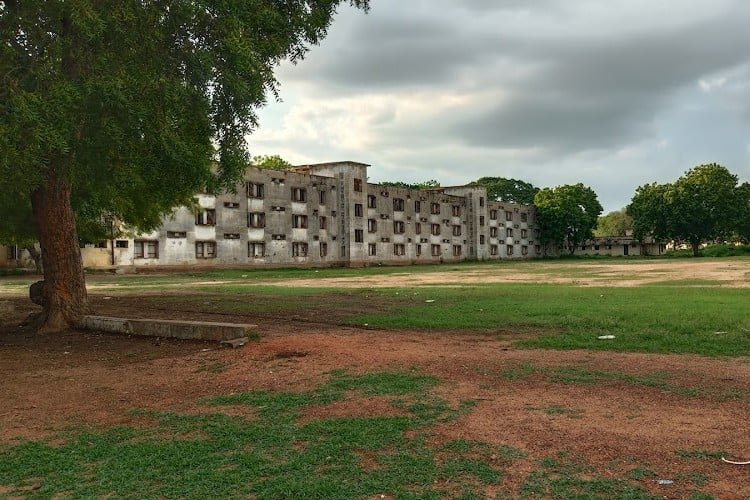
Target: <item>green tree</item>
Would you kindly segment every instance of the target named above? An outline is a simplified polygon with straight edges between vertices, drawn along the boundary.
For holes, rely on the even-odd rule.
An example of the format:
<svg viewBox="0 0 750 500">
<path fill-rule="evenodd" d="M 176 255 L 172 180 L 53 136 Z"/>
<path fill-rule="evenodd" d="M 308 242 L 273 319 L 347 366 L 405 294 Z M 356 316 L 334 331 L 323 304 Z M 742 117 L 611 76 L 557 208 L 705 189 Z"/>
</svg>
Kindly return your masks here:
<svg viewBox="0 0 750 500">
<path fill-rule="evenodd" d="M 252 160 L 252 165 L 262 168 L 282 171 L 286 170 L 290 170 L 295 167 L 290 163 L 278 155 L 264 155 L 262 156 L 254 157 Z"/>
<path fill-rule="evenodd" d="M 738 178 L 723 166 L 714 163 L 701 165 L 689 170 L 672 184 L 647 184 L 638 188 L 628 207 L 628 212 L 633 218 L 634 236 L 642 240 L 646 236 L 652 236 L 657 239 L 670 239 L 688 242 L 691 246 L 694 255 L 698 255 L 700 245 L 705 242 L 737 235 L 747 234 L 747 217 L 750 212 L 750 188 L 745 184 L 737 186 Z"/>
<path fill-rule="evenodd" d="M 670 186 L 666 193 L 670 216 L 669 220 L 670 234 L 672 238 L 689 242 L 694 255 L 698 255 L 701 243 L 730 236 L 737 225 L 741 212 L 738 200 L 737 176 L 724 167 L 714 163 L 698 166 L 688 171 Z"/>
<path fill-rule="evenodd" d="M 596 226 L 598 218 L 603 209 L 598 200 L 596 193 L 590 188 L 580 183 L 573 185 L 565 185 L 552 188 L 544 188 L 537 193 L 534 200 L 537 210 L 537 219 L 541 233 L 541 242 L 544 246 L 546 252 L 548 246 L 567 247 L 570 254 L 574 252 L 576 246 L 588 239 L 593 237 L 593 230 Z"/>
<path fill-rule="evenodd" d="M 440 182 L 435 179 L 414 183 L 408 183 L 401 181 L 385 181 L 378 184 L 385 187 L 393 187 L 411 189 L 425 189 L 436 188 L 440 187 Z"/>
<path fill-rule="evenodd" d="M 737 188 L 737 203 L 738 211 L 737 222 L 735 226 L 735 239 L 736 239 L 746 244 L 750 242 L 750 183 L 745 182 Z"/>
<path fill-rule="evenodd" d="M 513 202 L 524 204 L 532 204 L 539 189 L 531 184 L 521 180 L 498 177 L 483 177 L 470 184 L 484 186 L 487 190 L 487 195 L 489 200 Z"/>
<path fill-rule="evenodd" d="M 640 186 L 636 189 L 636 192 L 626 210 L 628 214 L 632 219 L 633 236 L 643 244 L 648 236 L 660 241 L 670 237 L 671 231 L 669 226 L 670 210 L 667 199 L 667 190 L 672 189 L 670 185 L 653 183 Z"/>
<path fill-rule="evenodd" d="M 176 205 L 189 204 L 194 193 L 204 188 L 218 190 L 235 186 L 249 161 L 245 137 L 256 126 L 256 110 L 279 88 L 272 72 L 283 59 L 297 61 L 324 36 L 339 5 L 344 2 L 366 10 L 369 0 L 279 0 L 272 2 L 256 0 L 193 1 L 175 0 L 0 0 L 0 191 L 10 209 L 27 214 L 12 214 L 13 221 L 31 214 L 36 238 L 41 245 L 45 280 L 39 288 L 44 310 L 39 319 L 40 331 L 59 331 L 77 323 L 88 307 L 76 225 L 77 219 L 99 220 L 111 213 L 123 222 L 142 229 L 152 228 Z M 5 212 L 0 220 L 0 233 L 10 232 Z"/>
<path fill-rule="evenodd" d="M 616 236 L 626 236 L 627 232 L 633 229 L 633 224 L 632 217 L 628 214 L 626 209 L 621 209 L 621 210 L 609 212 L 608 214 L 598 217 L 597 226 L 593 232 L 595 237 Z"/>
</svg>

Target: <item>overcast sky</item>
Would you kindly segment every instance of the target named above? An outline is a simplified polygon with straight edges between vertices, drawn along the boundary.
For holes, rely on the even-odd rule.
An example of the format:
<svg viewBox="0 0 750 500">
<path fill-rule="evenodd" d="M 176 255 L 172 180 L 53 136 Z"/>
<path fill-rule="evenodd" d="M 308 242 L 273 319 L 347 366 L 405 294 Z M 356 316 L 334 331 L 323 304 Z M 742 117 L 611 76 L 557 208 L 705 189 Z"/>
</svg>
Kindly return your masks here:
<svg viewBox="0 0 750 500">
<path fill-rule="evenodd" d="M 278 69 L 282 102 L 271 102 L 260 111 L 260 128 L 249 138 L 252 155 L 278 154 L 295 164 L 350 160 L 371 164 L 369 182 L 438 180 L 443 186 L 464 184 L 483 176 L 519 178 L 542 188 L 581 182 L 595 189 L 606 212 L 627 206 L 637 186 L 652 182 L 671 182 L 697 164 L 718 162 L 746 181 L 750 181 L 750 1 L 741 0 L 373 0 L 369 14 L 342 6 L 326 39 L 298 65 L 284 64 Z"/>
</svg>

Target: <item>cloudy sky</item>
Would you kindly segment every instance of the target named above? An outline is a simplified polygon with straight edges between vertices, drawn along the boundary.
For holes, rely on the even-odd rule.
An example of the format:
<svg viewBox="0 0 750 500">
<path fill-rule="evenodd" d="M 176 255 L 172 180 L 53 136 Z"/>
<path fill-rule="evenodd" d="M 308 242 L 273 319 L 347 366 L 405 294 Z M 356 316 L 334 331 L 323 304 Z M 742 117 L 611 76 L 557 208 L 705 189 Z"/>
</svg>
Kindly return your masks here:
<svg viewBox="0 0 750 500">
<path fill-rule="evenodd" d="M 595 190 L 606 212 L 625 207 L 639 184 L 673 181 L 694 165 L 716 161 L 750 182 L 750 1 L 741 0 L 373 0 L 369 14 L 342 6 L 327 38 L 298 65 L 284 64 L 278 69 L 282 102 L 272 102 L 260 111 L 260 127 L 249 139 L 253 155 L 278 154 L 295 164 L 350 160 L 371 164 L 369 182 L 438 180 L 443 185 L 461 185 L 486 175 L 521 179 L 543 188 L 582 182 Z"/>
</svg>

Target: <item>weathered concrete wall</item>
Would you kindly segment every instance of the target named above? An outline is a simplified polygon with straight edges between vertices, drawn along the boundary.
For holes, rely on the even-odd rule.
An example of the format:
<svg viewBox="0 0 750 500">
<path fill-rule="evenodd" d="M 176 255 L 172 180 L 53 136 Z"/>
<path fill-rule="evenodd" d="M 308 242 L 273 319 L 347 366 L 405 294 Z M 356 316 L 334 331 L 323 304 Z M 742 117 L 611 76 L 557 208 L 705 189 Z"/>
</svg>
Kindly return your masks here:
<svg viewBox="0 0 750 500">
<path fill-rule="evenodd" d="M 298 167 L 295 171 L 279 171 L 248 167 L 244 182 L 237 186 L 236 192 L 221 195 L 197 194 L 195 208 L 177 207 L 157 231 L 115 241 L 115 266 L 126 267 L 181 266 L 185 267 L 290 265 L 295 266 L 360 265 L 403 263 L 458 262 L 467 259 L 531 258 L 541 255 L 533 206 L 488 201 L 483 187 L 464 186 L 417 190 L 367 184 L 368 165 L 355 162 L 335 162 Z M 107 241 L 104 248 L 85 247 L 82 252 L 85 267 L 110 267 L 112 263 L 112 242 Z"/>
<path fill-rule="evenodd" d="M 195 339 L 219 341 L 227 341 L 242 338 L 252 334 L 257 325 L 243 324 L 149 319 L 131 319 L 97 316 L 85 316 L 80 324 L 83 328 L 96 331 L 158 337 L 188 339 Z"/>
</svg>

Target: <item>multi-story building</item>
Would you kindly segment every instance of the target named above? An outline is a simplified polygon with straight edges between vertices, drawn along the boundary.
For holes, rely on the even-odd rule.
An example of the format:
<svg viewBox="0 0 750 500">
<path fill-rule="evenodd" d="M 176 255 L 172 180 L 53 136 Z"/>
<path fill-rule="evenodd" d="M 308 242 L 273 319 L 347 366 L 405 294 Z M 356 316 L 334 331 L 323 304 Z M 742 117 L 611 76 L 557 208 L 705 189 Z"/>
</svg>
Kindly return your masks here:
<svg viewBox="0 0 750 500">
<path fill-rule="evenodd" d="M 336 162 L 299 166 L 290 172 L 248 167 L 243 185 L 237 187 L 236 192 L 219 195 L 197 194 L 198 208 L 179 207 L 153 232 L 85 246 L 82 251 L 85 267 L 134 266 L 263 266 L 267 265 L 304 266 L 355 266 L 385 263 L 422 263 L 533 257 L 541 255 L 534 206 L 487 200 L 486 188 L 476 186 L 447 187 L 419 190 L 368 184 L 367 164 L 352 162 Z"/>
</svg>

